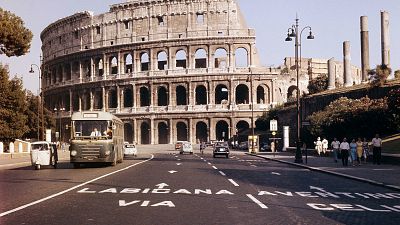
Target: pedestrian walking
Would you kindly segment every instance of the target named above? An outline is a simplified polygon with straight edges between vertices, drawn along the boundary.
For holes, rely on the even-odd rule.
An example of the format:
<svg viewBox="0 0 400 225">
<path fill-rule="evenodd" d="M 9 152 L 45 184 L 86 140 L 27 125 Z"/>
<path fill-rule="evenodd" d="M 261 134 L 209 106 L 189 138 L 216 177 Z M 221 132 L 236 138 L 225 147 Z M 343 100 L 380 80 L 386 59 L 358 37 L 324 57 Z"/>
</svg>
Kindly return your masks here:
<svg viewBox="0 0 400 225">
<path fill-rule="evenodd" d="M 322 151 L 324 155 L 326 155 L 328 147 L 328 140 L 325 138 L 323 138 L 322 143 Z"/>
<path fill-rule="evenodd" d="M 350 154 L 352 166 L 355 166 L 355 163 L 357 159 L 357 147 L 356 140 L 354 139 L 352 139 L 352 142 L 350 144 Z"/>
<path fill-rule="evenodd" d="M 319 156 L 320 156 L 320 154 L 322 150 L 322 144 L 320 136 L 319 138 L 318 136 L 317 141 L 314 142 L 315 146 L 315 150 L 316 149 Z"/>
<path fill-rule="evenodd" d="M 362 138 L 358 138 L 357 142 L 356 143 L 356 147 L 357 159 L 358 165 L 361 165 L 361 161 L 363 154 L 363 143 L 361 139 Z"/>
<path fill-rule="evenodd" d="M 348 143 L 346 138 L 344 138 L 342 143 L 340 145 L 340 149 L 342 161 L 343 166 L 348 166 L 349 150 L 350 148 L 349 143 Z"/>
<path fill-rule="evenodd" d="M 376 133 L 375 138 L 372 139 L 373 153 L 373 164 L 377 164 L 380 165 L 381 163 L 381 153 L 382 141 L 378 133 L 377 135 Z"/>
<path fill-rule="evenodd" d="M 363 153 L 364 163 L 366 163 L 369 156 L 369 144 L 366 138 L 364 138 L 363 141 Z"/>
<path fill-rule="evenodd" d="M 338 160 L 339 149 L 340 147 L 340 142 L 336 139 L 338 138 L 334 138 L 334 139 L 331 143 L 332 153 L 333 151 L 333 157 L 336 164 Z"/>
</svg>

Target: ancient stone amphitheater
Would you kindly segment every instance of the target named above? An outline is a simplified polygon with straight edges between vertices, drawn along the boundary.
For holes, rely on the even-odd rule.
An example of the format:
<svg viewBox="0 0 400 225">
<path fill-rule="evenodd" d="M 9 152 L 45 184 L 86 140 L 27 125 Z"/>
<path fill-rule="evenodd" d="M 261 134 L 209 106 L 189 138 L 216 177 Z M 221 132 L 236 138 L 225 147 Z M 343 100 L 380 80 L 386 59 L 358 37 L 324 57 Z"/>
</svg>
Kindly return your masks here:
<svg viewBox="0 0 400 225">
<path fill-rule="evenodd" d="M 57 130 L 61 127 L 64 141 L 69 139 L 67 128 L 72 112 L 86 110 L 112 112 L 124 121 L 125 140 L 142 144 L 160 144 L 173 143 L 178 140 L 188 140 L 194 143 L 199 140 L 229 139 L 248 130 L 252 122 L 252 112 L 255 118 L 267 110 L 276 102 L 281 101 L 274 86 L 277 72 L 260 66 L 255 45 L 256 39 L 254 30 L 248 28 L 237 4 L 234 0 L 135 0 L 109 6 L 109 12 L 98 15 L 88 12 L 81 12 L 59 20 L 46 27 L 41 34 L 43 56 L 42 73 L 42 87 L 45 105 L 48 109 L 65 108 L 64 112 L 58 114 Z"/>
</svg>

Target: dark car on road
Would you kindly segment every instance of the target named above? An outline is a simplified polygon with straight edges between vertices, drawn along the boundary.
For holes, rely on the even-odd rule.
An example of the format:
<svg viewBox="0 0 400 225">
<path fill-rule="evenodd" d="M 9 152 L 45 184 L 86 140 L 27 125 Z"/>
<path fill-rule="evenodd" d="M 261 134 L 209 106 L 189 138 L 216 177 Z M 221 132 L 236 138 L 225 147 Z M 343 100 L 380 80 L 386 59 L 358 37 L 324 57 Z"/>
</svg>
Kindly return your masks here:
<svg viewBox="0 0 400 225">
<path fill-rule="evenodd" d="M 225 155 L 227 159 L 229 156 L 229 148 L 227 143 L 222 143 L 218 142 L 216 143 L 215 143 L 213 151 L 213 155 L 214 159 L 217 155 Z"/>
</svg>

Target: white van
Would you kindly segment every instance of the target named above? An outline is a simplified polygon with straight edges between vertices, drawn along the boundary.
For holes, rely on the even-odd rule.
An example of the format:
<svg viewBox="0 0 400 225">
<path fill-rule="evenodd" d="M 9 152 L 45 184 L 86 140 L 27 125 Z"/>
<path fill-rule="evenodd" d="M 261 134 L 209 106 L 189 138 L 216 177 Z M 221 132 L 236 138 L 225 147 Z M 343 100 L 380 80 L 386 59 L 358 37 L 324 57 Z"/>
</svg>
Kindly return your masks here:
<svg viewBox="0 0 400 225">
<path fill-rule="evenodd" d="M 185 141 L 183 142 L 182 143 L 182 144 L 180 148 L 180 154 L 186 153 L 193 154 L 193 148 L 192 143 L 188 142 L 189 141 Z"/>
</svg>

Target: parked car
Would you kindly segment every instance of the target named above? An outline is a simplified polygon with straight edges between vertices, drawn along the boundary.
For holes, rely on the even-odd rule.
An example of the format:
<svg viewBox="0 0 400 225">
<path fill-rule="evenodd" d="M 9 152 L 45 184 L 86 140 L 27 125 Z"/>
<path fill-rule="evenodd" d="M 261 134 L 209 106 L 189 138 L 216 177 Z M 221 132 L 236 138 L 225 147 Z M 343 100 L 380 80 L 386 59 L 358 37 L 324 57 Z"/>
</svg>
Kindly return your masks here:
<svg viewBox="0 0 400 225">
<path fill-rule="evenodd" d="M 124 144 L 124 156 L 135 156 L 136 158 L 137 154 L 137 149 L 135 145 L 134 144 L 130 144 L 126 142 Z"/>
<path fill-rule="evenodd" d="M 183 142 L 182 143 L 182 144 L 180 148 L 180 154 L 186 153 L 193 154 L 193 148 L 192 143 L 185 141 Z"/>
<path fill-rule="evenodd" d="M 229 156 L 229 148 L 227 144 L 227 143 L 222 142 L 219 142 L 215 143 L 213 151 L 213 156 L 214 158 L 219 155 L 225 155 L 226 158 L 230 157 Z"/>
</svg>

